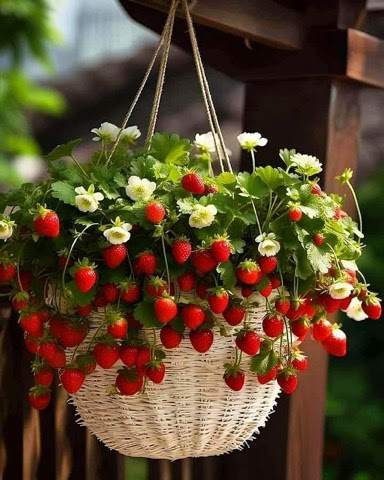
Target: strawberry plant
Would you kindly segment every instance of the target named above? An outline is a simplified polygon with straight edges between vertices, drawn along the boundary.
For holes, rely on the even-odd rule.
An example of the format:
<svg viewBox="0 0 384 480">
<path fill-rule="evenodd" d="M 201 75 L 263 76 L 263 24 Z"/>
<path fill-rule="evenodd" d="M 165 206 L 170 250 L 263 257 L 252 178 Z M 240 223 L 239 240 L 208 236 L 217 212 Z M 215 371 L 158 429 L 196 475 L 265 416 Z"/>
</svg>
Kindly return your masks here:
<svg viewBox="0 0 384 480">
<path fill-rule="evenodd" d="M 0 282 L 18 311 L 28 350 L 35 354 L 35 384 L 29 395 L 30 403 L 40 410 L 49 404 L 53 368 L 60 369 L 60 380 L 69 393 L 76 394 L 96 368 L 116 369 L 113 395 L 137 395 L 149 384 L 161 384 L 168 374 L 167 356 L 188 340 L 196 356 L 208 356 L 215 343 L 229 337 L 233 339 L 233 354 L 222 367 L 223 381 L 235 392 L 241 390 L 251 375 L 261 384 L 277 382 L 285 393 L 292 393 L 299 383 L 299 372 L 307 368 L 307 358 L 300 350 L 300 344 L 308 334 L 332 355 L 346 355 L 347 339 L 342 327 L 327 320 L 326 315 L 342 310 L 353 320 L 380 319 L 381 302 L 369 288 L 356 263 L 364 250 L 361 217 L 358 225 L 343 209 L 344 197 L 326 193 L 319 187 L 317 175 L 323 170 L 319 159 L 290 150 L 280 150 L 281 167 L 257 167 L 256 148 L 267 144 L 260 134 L 241 134 L 238 138 L 242 148 L 251 154 L 252 172 L 215 172 L 215 151 L 212 147 L 212 134 L 198 135 L 195 144 L 174 134 L 157 133 L 145 147 L 135 146 L 140 133 L 136 126 L 121 130 L 105 122 L 94 132 L 101 145 L 86 164 L 76 160 L 77 140 L 59 146 L 47 155 L 49 178 L 38 185 L 27 184 L 0 197 L 3 214 L 0 219 Z M 255 307 L 264 313 L 262 328 L 256 328 L 252 317 Z M 350 190 L 352 172 L 348 169 L 338 177 Z"/>
</svg>

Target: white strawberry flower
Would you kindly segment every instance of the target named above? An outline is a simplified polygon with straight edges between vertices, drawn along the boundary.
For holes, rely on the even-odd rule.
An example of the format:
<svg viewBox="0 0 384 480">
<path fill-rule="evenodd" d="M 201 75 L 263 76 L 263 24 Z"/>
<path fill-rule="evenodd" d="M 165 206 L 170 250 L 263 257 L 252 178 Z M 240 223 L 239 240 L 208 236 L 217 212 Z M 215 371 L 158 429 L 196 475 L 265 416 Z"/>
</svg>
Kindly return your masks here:
<svg viewBox="0 0 384 480">
<path fill-rule="evenodd" d="M 90 131 L 95 134 L 97 135 L 93 139 L 93 141 L 106 140 L 104 141 L 111 142 L 115 142 L 120 129 L 115 125 L 111 123 L 107 122 L 103 122 L 99 128 L 94 128 Z"/>
<path fill-rule="evenodd" d="M 131 176 L 128 181 L 128 185 L 126 187 L 126 195 L 134 201 L 142 200 L 145 201 L 149 199 L 152 195 L 156 188 L 156 183 L 149 180 L 145 178 L 142 179 L 136 176 Z"/>
<path fill-rule="evenodd" d="M 100 192 L 94 192 L 94 185 L 92 184 L 87 190 L 82 186 L 74 188 L 77 194 L 75 197 L 75 202 L 78 209 L 83 212 L 89 212 L 91 213 L 97 210 L 99 206 L 99 202 L 104 199 L 104 195 Z"/>
<path fill-rule="evenodd" d="M 268 141 L 266 138 L 262 137 L 262 135 L 258 132 L 251 133 L 247 132 L 243 132 L 236 137 L 242 149 L 249 152 L 253 151 L 258 147 L 262 147 L 266 145 Z"/>
<path fill-rule="evenodd" d="M 290 157 L 290 161 L 294 167 L 295 165 L 297 173 L 304 175 L 311 176 L 320 173 L 322 170 L 322 163 L 314 156 L 309 155 L 305 154 L 296 153 Z"/>
<path fill-rule="evenodd" d="M 205 206 L 199 204 L 194 207 L 194 210 L 191 214 L 189 218 L 189 224 L 191 227 L 200 229 L 206 227 L 210 226 L 213 222 L 217 213 L 217 208 L 213 205 L 209 205 L 205 207 Z"/>
<path fill-rule="evenodd" d="M 125 243 L 129 240 L 131 236 L 130 232 L 133 226 L 129 223 L 125 223 L 119 219 L 121 218 L 117 216 L 116 220 L 112 223 L 112 227 L 105 230 L 103 234 L 105 237 L 111 244 L 116 245 L 120 244 Z"/>
<path fill-rule="evenodd" d="M 267 256 L 268 257 L 276 255 L 280 251 L 281 245 L 276 239 L 276 235 L 273 233 L 266 234 L 264 233 L 257 236 L 255 240 L 259 244 L 258 249 L 259 253 L 263 256 Z"/>
<path fill-rule="evenodd" d="M 11 237 L 13 233 L 13 228 L 15 224 L 15 222 L 7 219 L 2 219 L 4 220 L 0 220 L 0 240 L 4 240 L 5 241 Z"/>
<path fill-rule="evenodd" d="M 214 138 L 212 132 L 208 132 L 206 133 L 200 134 L 196 134 L 195 137 L 194 143 L 195 145 L 200 151 L 212 153 L 216 151 Z M 218 145 L 219 143 L 218 134 L 215 134 L 215 138 Z"/>
<path fill-rule="evenodd" d="M 347 316 L 352 319 L 356 321 L 360 321 L 364 320 L 368 318 L 368 316 L 364 311 L 362 308 L 362 302 L 357 298 L 353 298 L 349 306 L 345 311 Z"/>
<path fill-rule="evenodd" d="M 335 283 L 329 287 L 329 292 L 330 296 L 334 299 L 338 299 L 340 300 L 349 297 L 353 290 L 353 286 L 351 284 L 344 282 L 337 282 Z"/>
<path fill-rule="evenodd" d="M 121 139 L 126 141 L 129 143 L 134 143 L 136 139 L 137 139 L 141 136 L 141 132 L 136 125 L 134 126 L 130 126 L 122 130 L 121 137 Z"/>
</svg>

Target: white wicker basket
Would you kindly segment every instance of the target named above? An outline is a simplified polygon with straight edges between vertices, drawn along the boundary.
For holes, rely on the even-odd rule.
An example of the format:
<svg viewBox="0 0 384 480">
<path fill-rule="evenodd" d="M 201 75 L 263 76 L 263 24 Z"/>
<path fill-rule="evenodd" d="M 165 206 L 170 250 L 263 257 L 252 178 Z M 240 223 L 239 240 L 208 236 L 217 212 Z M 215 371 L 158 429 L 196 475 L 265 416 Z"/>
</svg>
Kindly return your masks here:
<svg viewBox="0 0 384 480">
<path fill-rule="evenodd" d="M 165 380 L 159 385 L 148 382 L 145 391 L 132 397 L 109 394 L 116 378 L 116 371 L 123 365 L 119 361 L 110 371 L 98 367 L 86 380 L 84 385 L 72 399 L 79 415 L 79 423 L 88 427 L 92 433 L 108 447 L 128 456 L 175 460 L 180 458 L 218 455 L 240 448 L 264 426 L 273 409 L 280 390 L 276 382 L 260 386 L 255 375 L 247 375 L 244 388 L 239 392 L 230 391 L 223 380 L 223 367 L 233 356 L 233 337 L 219 337 L 219 329 L 215 328 L 215 340 L 210 350 L 205 355 L 195 351 L 186 337 L 177 349 L 167 351 Z M 253 326 L 260 332 L 264 311 L 256 310 L 251 313 Z M 101 314 L 93 314 L 89 339 L 101 318 Z M 244 366 L 247 371 L 250 357 L 244 356 Z"/>
</svg>

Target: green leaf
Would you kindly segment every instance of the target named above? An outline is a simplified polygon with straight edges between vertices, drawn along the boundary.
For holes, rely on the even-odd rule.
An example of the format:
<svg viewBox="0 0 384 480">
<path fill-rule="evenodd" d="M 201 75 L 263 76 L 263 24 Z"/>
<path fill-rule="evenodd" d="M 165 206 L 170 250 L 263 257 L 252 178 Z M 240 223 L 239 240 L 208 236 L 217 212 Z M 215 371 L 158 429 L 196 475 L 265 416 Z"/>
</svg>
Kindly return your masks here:
<svg viewBox="0 0 384 480">
<path fill-rule="evenodd" d="M 276 354 L 273 350 L 266 351 L 260 353 L 252 358 L 250 370 L 253 372 L 262 375 L 264 375 L 269 372 L 272 368 L 276 366 L 278 361 L 278 358 Z"/>
<path fill-rule="evenodd" d="M 195 199 L 191 198 L 186 198 L 184 199 L 180 199 L 177 201 L 177 205 L 179 209 L 182 214 L 188 214 L 192 213 L 197 202 Z"/>
<path fill-rule="evenodd" d="M 78 173 L 73 166 L 73 164 L 71 169 L 64 160 L 51 161 L 48 167 L 48 171 L 52 179 L 56 180 L 60 180 L 67 181 L 75 185 L 83 185 L 83 176 Z"/>
<path fill-rule="evenodd" d="M 181 317 L 177 316 L 176 319 L 172 320 L 169 324 L 175 330 L 180 333 L 183 333 L 185 330 L 185 325 Z"/>
<path fill-rule="evenodd" d="M 224 185 L 231 184 L 236 182 L 236 175 L 233 173 L 227 172 L 223 172 L 217 176 L 216 179 L 217 183 Z"/>
<path fill-rule="evenodd" d="M 148 302 L 144 301 L 137 305 L 133 312 L 136 320 L 146 327 L 161 327 L 162 325 L 156 318 L 154 312 L 154 305 L 152 302 Z"/>
<path fill-rule="evenodd" d="M 81 139 L 76 139 L 64 144 L 62 144 L 56 147 L 48 154 L 43 157 L 44 158 L 48 161 L 51 161 L 59 159 L 64 157 L 71 156 L 72 154 L 73 149 L 83 140 Z"/>
<path fill-rule="evenodd" d="M 227 289 L 231 289 L 235 286 L 237 279 L 236 281 L 236 276 L 233 264 L 229 261 L 225 262 L 223 262 L 218 265 L 216 270 L 219 273 L 224 286 Z"/>
<path fill-rule="evenodd" d="M 116 173 L 113 179 L 116 185 L 121 188 L 122 187 L 126 187 L 128 182 L 127 181 L 127 177 L 120 172 L 119 172 L 117 173 Z"/>
<path fill-rule="evenodd" d="M 167 164 L 174 164 L 183 165 L 188 163 L 189 159 L 189 153 L 192 149 L 192 145 L 188 139 L 180 139 L 179 135 L 175 134 L 171 135 L 167 133 L 156 133 L 151 142 L 151 154 L 158 160 Z"/>
<path fill-rule="evenodd" d="M 282 149 L 279 151 L 279 155 L 280 157 L 286 165 L 288 168 L 291 164 L 292 166 L 291 156 L 295 154 L 296 152 L 296 150 L 292 149 L 293 150 L 289 150 L 285 148 L 286 149 Z"/>
<path fill-rule="evenodd" d="M 75 200 L 76 194 L 74 188 L 70 183 L 59 181 L 52 183 L 51 187 L 53 191 L 52 196 L 60 200 L 66 204 L 75 205 Z"/>
<path fill-rule="evenodd" d="M 237 182 L 241 191 L 250 195 L 255 198 L 262 198 L 268 196 L 269 192 L 267 187 L 260 177 L 255 175 L 256 174 L 251 174 L 247 172 L 239 172 Z"/>
<path fill-rule="evenodd" d="M 92 224 L 94 222 L 87 217 L 80 217 L 76 219 L 74 223 L 77 224 L 85 226 L 88 226 Z"/>
<path fill-rule="evenodd" d="M 231 244 L 236 252 L 239 253 L 243 253 L 244 249 L 244 247 L 246 244 L 246 242 L 241 238 L 231 238 Z"/>
<path fill-rule="evenodd" d="M 307 251 L 308 259 L 312 267 L 315 272 L 327 273 L 332 264 L 331 259 L 331 255 L 320 247 L 315 246 L 312 242 L 307 245 Z"/>
<path fill-rule="evenodd" d="M 268 166 L 266 167 L 260 167 L 256 168 L 256 173 L 261 179 L 269 189 L 274 190 L 279 186 L 283 184 L 283 179 L 278 169 Z"/>
<path fill-rule="evenodd" d="M 94 300 L 96 293 L 96 289 L 95 287 L 93 288 L 89 291 L 85 293 L 80 292 L 77 287 L 74 281 L 72 281 L 65 285 L 70 291 L 72 294 L 72 299 L 76 305 L 80 305 L 83 306 L 88 305 Z"/>
<path fill-rule="evenodd" d="M 305 249 L 300 247 L 301 248 L 297 248 L 297 249 L 293 255 L 293 257 L 296 263 L 296 272 L 299 277 L 300 278 L 304 280 L 313 275 L 313 271 L 311 267 L 311 263 L 309 261 L 306 250 Z"/>
<path fill-rule="evenodd" d="M 152 157 L 148 156 L 146 157 L 140 157 L 135 160 L 131 162 L 131 171 L 132 175 L 135 175 L 141 178 L 146 178 L 150 180 L 154 180 L 154 176 L 153 167 L 157 161 Z"/>
</svg>

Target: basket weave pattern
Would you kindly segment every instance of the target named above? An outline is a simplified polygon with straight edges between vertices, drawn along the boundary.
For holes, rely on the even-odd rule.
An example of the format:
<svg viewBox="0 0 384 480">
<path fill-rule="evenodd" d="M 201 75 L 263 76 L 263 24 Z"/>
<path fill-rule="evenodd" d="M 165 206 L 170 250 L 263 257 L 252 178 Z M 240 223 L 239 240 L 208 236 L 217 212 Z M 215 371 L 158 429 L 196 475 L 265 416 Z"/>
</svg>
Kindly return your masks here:
<svg viewBox="0 0 384 480">
<path fill-rule="evenodd" d="M 116 371 L 123 365 L 120 361 L 110 370 L 98 368 L 86 381 L 80 391 L 72 397 L 80 418 L 79 422 L 89 428 L 103 443 L 125 455 L 130 456 L 175 460 L 182 458 L 218 455 L 239 448 L 263 427 L 272 411 L 280 390 L 276 382 L 260 386 L 255 375 L 247 375 L 245 386 L 239 393 L 230 390 L 223 380 L 223 366 L 233 355 L 233 337 L 219 337 L 219 327 L 214 327 L 215 340 L 210 350 L 205 355 L 195 351 L 186 337 L 177 349 L 167 351 L 165 380 L 159 385 L 147 382 L 144 392 L 131 397 L 109 394 L 116 378 Z M 264 311 L 256 309 L 249 313 L 253 326 L 260 331 Z M 92 338 L 92 332 L 101 321 L 102 314 L 97 313 L 92 316 L 91 329 L 88 339 Z M 244 368 L 248 370 L 250 359 L 246 355 L 243 361 Z M 144 333 L 150 338 L 151 332 Z"/>
</svg>

